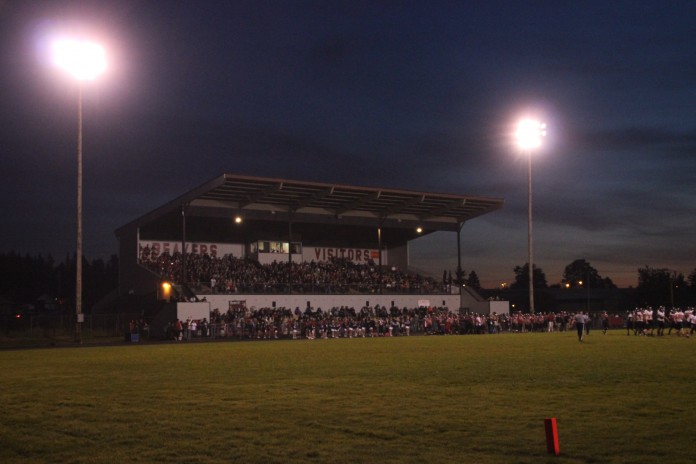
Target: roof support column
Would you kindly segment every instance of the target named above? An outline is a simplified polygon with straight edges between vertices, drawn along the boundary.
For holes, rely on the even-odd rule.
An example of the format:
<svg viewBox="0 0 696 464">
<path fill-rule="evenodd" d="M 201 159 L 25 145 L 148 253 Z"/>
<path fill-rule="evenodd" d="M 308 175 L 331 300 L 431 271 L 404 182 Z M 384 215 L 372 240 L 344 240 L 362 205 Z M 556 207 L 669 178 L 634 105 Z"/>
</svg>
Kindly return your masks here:
<svg viewBox="0 0 696 464">
<path fill-rule="evenodd" d="M 377 227 L 378 245 L 378 255 L 379 265 L 378 269 L 379 289 L 379 294 L 382 294 L 383 281 L 382 266 L 382 249 L 381 228 L 381 224 Z"/>
<path fill-rule="evenodd" d="M 182 222 L 182 227 L 181 260 L 182 264 L 181 275 L 181 284 L 185 286 L 187 278 L 186 269 L 186 204 L 182 204 L 181 208 Z"/>
<path fill-rule="evenodd" d="M 463 283 L 463 278 L 462 273 L 463 273 L 461 265 L 461 230 L 465 222 L 459 222 L 457 229 L 457 261 L 456 280 L 456 284 L 460 287 Z"/>
<path fill-rule="evenodd" d="M 292 293 L 292 229 L 293 219 L 295 211 L 291 210 L 289 211 L 288 232 L 288 262 L 289 266 L 288 279 L 288 293 Z"/>
</svg>

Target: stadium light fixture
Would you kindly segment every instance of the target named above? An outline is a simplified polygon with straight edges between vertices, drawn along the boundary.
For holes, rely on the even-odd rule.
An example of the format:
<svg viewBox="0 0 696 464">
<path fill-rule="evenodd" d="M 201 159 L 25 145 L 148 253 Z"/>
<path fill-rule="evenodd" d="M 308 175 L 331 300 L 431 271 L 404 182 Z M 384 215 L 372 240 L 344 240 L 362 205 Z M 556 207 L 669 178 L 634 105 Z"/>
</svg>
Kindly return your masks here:
<svg viewBox="0 0 696 464">
<path fill-rule="evenodd" d="M 523 119 L 518 124 L 516 134 L 517 145 L 522 149 L 526 151 L 540 147 L 542 143 L 542 139 L 546 134 L 546 124 L 533 119 Z"/>
<path fill-rule="evenodd" d="M 82 182 L 83 178 L 82 159 L 82 130 L 83 122 L 82 99 L 82 82 L 93 80 L 106 70 L 106 55 L 103 47 L 95 42 L 72 39 L 58 39 L 52 43 L 52 52 L 53 62 L 56 66 L 65 71 L 78 81 L 78 123 L 77 146 L 77 229 L 76 252 L 76 312 L 75 343 L 81 343 L 81 327 L 84 317 L 82 311 L 82 233 L 83 229 L 82 222 Z"/>
<path fill-rule="evenodd" d="M 52 47 L 53 53 L 53 61 L 56 66 L 66 71 L 79 81 L 92 80 L 105 71 L 106 67 L 106 61 L 104 48 L 95 42 L 71 39 L 59 39 L 54 42 Z"/>
<path fill-rule="evenodd" d="M 535 313 L 534 304 L 533 273 L 534 270 L 533 263 L 532 206 L 532 151 L 540 147 L 544 136 L 546 135 L 546 124 L 533 119 L 523 119 L 518 123 L 515 135 L 518 146 L 522 151 L 526 153 L 528 160 L 528 263 L 529 285 L 529 309 L 530 313 Z"/>
<path fill-rule="evenodd" d="M 161 295 L 162 299 L 167 301 L 168 302 L 169 302 L 172 294 L 172 284 L 166 281 L 161 283 Z"/>
</svg>

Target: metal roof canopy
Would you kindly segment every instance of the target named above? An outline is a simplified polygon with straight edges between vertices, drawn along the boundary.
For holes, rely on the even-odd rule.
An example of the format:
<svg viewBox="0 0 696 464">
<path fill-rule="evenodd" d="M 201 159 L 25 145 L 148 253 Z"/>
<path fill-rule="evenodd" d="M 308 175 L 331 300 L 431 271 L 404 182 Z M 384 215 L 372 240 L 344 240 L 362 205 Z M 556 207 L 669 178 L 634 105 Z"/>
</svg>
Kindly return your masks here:
<svg viewBox="0 0 696 464">
<path fill-rule="evenodd" d="M 250 219 L 300 222 L 402 228 L 423 227 L 425 233 L 437 231 L 459 231 L 463 222 L 503 207 L 504 200 L 496 198 L 365 187 L 248 176 L 225 174 L 208 182 L 117 230 L 116 234 L 120 236 L 124 228 L 145 225 L 185 206 L 187 217 L 230 217 L 237 215 Z"/>
</svg>

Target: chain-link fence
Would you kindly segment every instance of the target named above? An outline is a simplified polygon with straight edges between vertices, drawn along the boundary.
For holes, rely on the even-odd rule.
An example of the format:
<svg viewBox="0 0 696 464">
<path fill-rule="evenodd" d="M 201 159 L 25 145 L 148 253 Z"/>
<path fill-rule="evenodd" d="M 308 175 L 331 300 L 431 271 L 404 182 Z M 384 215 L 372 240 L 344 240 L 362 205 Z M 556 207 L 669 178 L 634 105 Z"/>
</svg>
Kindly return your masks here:
<svg viewBox="0 0 696 464">
<path fill-rule="evenodd" d="M 16 314 L 0 316 L 0 332 L 4 337 L 12 339 L 22 338 L 35 339 L 57 339 L 74 337 L 76 333 L 76 314 L 63 314 L 21 315 Z M 81 339 L 87 339 L 105 337 L 122 337 L 131 330 L 133 322 L 139 325 L 142 318 L 142 314 L 117 313 L 119 314 L 102 314 L 96 315 L 84 314 L 84 321 L 81 325 Z"/>
</svg>

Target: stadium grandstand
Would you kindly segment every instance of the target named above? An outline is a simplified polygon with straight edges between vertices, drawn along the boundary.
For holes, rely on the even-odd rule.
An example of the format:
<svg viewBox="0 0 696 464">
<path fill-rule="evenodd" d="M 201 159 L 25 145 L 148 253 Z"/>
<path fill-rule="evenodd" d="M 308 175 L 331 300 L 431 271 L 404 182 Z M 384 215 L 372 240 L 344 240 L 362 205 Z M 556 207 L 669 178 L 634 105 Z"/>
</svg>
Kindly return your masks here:
<svg viewBox="0 0 696 464">
<path fill-rule="evenodd" d="M 471 289 L 461 284 L 461 229 L 467 221 L 501 208 L 504 200 L 495 198 L 357 186 L 224 174 L 188 192 L 116 230 L 119 246 L 119 296 L 156 296 L 158 305 L 150 319 L 199 318 L 215 310 L 224 312 L 233 307 L 264 308 L 399 307 L 440 306 L 484 314 L 507 312 L 507 303 L 486 301 Z M 453 279 L 427 277 L 412 271 L 409 261 L 409 243 L 437 230 L 453 232 L 452 248 L 456 250 L 458 268 Z"/>
</svg>

